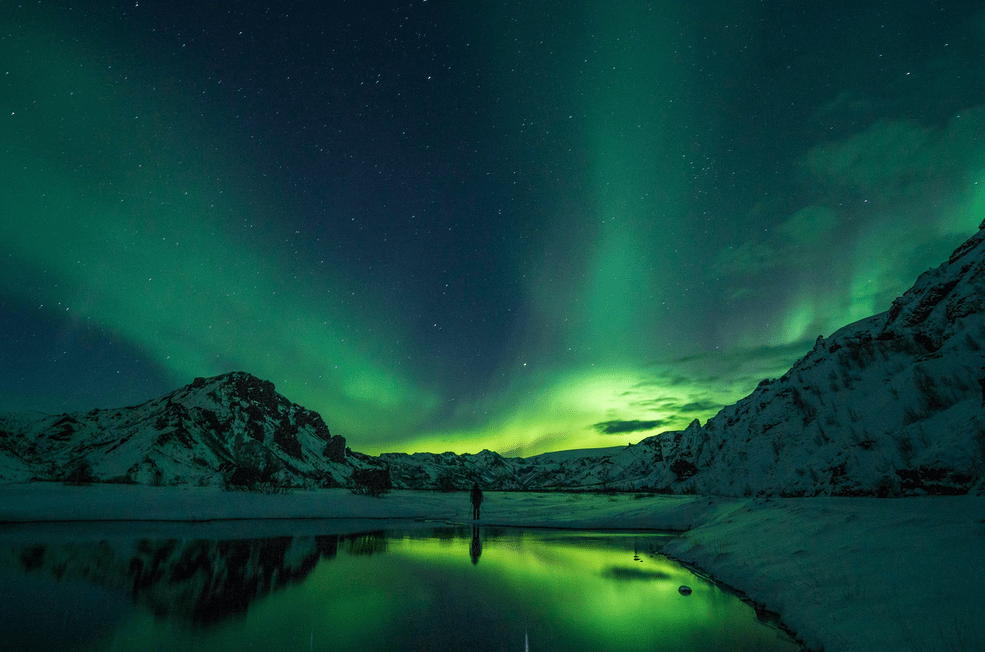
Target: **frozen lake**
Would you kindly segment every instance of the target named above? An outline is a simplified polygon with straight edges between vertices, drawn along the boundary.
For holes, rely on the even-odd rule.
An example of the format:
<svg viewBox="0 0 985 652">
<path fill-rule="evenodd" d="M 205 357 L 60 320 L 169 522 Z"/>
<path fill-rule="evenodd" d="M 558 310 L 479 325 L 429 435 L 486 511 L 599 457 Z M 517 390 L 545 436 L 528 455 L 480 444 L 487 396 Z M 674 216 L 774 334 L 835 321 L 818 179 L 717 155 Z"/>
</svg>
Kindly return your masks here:
<svg viewBox="0 0 985 652">
<path fill-rule="evenodd" d="M 361 532 L 354 526 L 333 530 L 330 522 L 307 522 L 289 536 L 272 536 L 261 526 L 246 534 L 164 526 L 149 532 L 118 523 L 110 525 L 28 527 L 0 531 L 0 618 L 5 650 L 121 651 L 346 650 L 401 651 L 424 650 L 608 651 L 612 652 L 720 650 L 793 651 L 800 648 L 757 619 L 752 607 L 658 553 L 670 535 L 455 526 Z"/>
</svg>

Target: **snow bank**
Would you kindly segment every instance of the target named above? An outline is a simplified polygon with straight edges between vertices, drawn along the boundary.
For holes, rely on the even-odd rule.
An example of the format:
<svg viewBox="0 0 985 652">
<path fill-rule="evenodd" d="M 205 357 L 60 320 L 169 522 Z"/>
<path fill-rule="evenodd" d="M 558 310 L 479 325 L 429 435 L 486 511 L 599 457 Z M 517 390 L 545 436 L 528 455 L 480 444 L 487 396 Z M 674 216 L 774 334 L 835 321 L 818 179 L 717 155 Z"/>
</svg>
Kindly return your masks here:
<svg viewBox="0 0 985 652">
<path fill-rule="evenodd" d="M 669 544 L 664 552 L 707 571 L 717 579 L 742 590 L 755 601 L 780 614 L 784 622 L 812 649 L 834 651 L 941 651 L 985 650 L 985 608 L 980 595 L 985 583 L 985 499 L 965 496 L 904 499 L 836 498 L 709 501 L 709 518 Z"/>
<path fill-rule="evenodd" d="M 664 552 L 741 591 L 779 616 L 812 649 L 832 652 L 985 650 L 985 607 L 979 595 L 985 581 L 985 498 L 968 496 L 897 499 L 836 498 L 742 499 L 692 496 L 604 495 L 487 492 L 481 522 L 486 525 L 596 529 L 687 530 L 669 542 Z M 212 487 L 72 486 L 35 483 L 0 486 L 0 535 L 23 532 L 28 523 L 74 520 L 102 521 L 98 530 L 133 526 L 108 521 L 143 520 L 160 529 L 182 527 L 165 521 L 207 521 L 221 519 L 337 519 L 333 522 L 283 520 L 261 522 L 273 534 L 297 533 L 315 526 L 353 531 L 354 527 L 418 526 L 432 522 L 470 523 L 468 494 L 396 491 L 379 500 L 337 489 L 271 495 L 224 492 Z"/>
</svg>

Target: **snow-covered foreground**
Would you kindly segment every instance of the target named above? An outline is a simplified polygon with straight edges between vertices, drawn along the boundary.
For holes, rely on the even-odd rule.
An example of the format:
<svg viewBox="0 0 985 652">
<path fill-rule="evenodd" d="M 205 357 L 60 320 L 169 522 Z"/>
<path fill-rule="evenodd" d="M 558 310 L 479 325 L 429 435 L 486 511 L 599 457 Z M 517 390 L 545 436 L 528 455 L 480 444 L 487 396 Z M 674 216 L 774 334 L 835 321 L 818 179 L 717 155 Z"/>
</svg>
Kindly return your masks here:
<svg viewBox="0 0 985 652">
<path fill-rule="evenodd" d="M 688 496 L 656 496 L 519 493 L 487 493 L 482 524 L 595 529 L 668 529 L 685 531 L 663 551 L 742 591 L 780 617 L 811 649 L 827 651 L 880 651 L 985 650 L 985 605 L 980 594 L 985 586 L 985 498 L 964 496 L 897 499 L 837 498 L 749 499 Z M 272 495 L 223 492 L 213 487 L 71 486 L 38 483 L 0 486 L 0 536 L 23 532 L 26 523 L 44 521 L 200 521 L 230 519 L 382 519 L 408 525 L 431 521 L 468 522 L 471 510 L 465 493 L 394 492 L 380 499 L 354 495 L 343 489 Z M 283 522 L 282 530 L 269 521 L 251 526 L 282 534 L 300 524 Z M 242 531 L 244 522 L 223 524 L 217 531 Z M 166 524 L 145 523 L 128 529 L 161 528 Z M 102 526 L 112 531 L 123 525 L 106 523 Z M 344 528 L 351 529 L 356 521 L 346 520 Z"/>
</svg>

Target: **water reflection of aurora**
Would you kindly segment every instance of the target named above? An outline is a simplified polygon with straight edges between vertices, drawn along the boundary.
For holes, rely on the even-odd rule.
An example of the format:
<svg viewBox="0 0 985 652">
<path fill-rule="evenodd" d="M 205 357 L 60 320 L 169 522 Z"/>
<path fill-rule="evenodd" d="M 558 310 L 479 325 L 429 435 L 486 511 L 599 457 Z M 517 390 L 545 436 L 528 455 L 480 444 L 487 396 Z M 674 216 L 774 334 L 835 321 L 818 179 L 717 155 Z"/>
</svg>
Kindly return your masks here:
<svg viewBox="0 0 985 652">
<path fill-rule="evenodd" d="M 256 603 L 244 618 L 227 622 L 207 632 L 191 632 L 143 617 L 133 620 L 116 637 L 117 650 L 140 649 L 140 644 L 161 645 L 168 649 L 422 650 L 523 650 L 528 638 L 531 650 L 616 650 L 796 650 L 796 646 L 777 640 L 777 633 L 756 622 L 752 609 L 737 598 L 702 581 L 672 561 L 653 553 L 662 545 L 659 535 L 594 534 L 516 531 L 482 532 L 482 555 L 477 565 L 470 558 L 471 530 L 427 536 L 412 533 L 390 538 L 372 554 L 341 549 L 337 558 L 323 560 L 303 585 L 270 595 Z M 683 583 L 693 588 L 692 596 L 682 597 L 677 590 Z"/>
</svg>

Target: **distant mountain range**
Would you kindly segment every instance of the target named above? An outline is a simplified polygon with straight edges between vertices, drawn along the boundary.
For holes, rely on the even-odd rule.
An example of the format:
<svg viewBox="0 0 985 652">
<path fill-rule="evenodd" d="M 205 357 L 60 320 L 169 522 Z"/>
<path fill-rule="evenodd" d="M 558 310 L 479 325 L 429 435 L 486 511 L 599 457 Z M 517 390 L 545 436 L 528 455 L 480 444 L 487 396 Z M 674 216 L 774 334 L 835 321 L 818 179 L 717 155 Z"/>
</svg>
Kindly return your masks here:
<svg viewBox="0 0 985 652">
<path fill-rule="evenodd" d="M 985 231 L 979 230 L 940 266 L 924 273 L 887 311 L 848 325 L 826 338 L 819 337 L 812 350 L 779 379 L 762 381 L 749 396 L 723 409 L 703 426 L 696 421 L 682 431 L 665 432 L 623 448 L 550 453 L 528 458 L 505 458 L 490 450 L 474 454 L 389 454 L 373 457 L 350 451 L 342 437 L 331 435 L 321 416 L 277 394 L 273 384 L 240 371 L 194 382 L 167 395 L 134 407 L 51 416 L 37 413 L 0 413 L 0 480 L 8 482 L 34 479 L 159 484 L 220 484 L 232 488 L 351 486 L 354 471 L 388 467 L 395 488 L 466 489 L 475 480 L 487 489 L 579 489 L 739 495 L 898 495 L 984 493 L 985 471 Z"/>
</svg>

